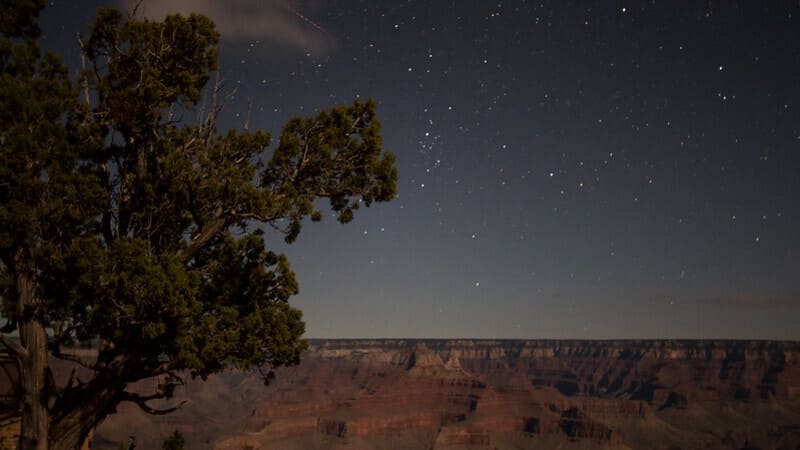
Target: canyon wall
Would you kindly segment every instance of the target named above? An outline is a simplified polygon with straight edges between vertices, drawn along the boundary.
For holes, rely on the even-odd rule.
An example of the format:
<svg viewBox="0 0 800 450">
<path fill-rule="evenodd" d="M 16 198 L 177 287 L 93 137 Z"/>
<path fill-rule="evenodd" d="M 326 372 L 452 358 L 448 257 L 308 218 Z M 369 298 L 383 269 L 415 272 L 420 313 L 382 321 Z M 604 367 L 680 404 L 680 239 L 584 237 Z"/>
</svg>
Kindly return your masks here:
<svg viewBox="0 0 800 450">
<path fill-rule="evenodd" d="M 175 402 L 188 401 L 178 412 L 165 416 L 147 416 L 132 405 L 124 405 L 98 428 L 92 449 L 117 449 L 135 437 L 136 448 L 159 448 L 162 439 L 177 429 L 187 437 L 187 449 L 241 450 L 250 447 L 257 449 L 434 449 L 438 450 L 559 448 L 570 449 L 800 449 L 800 343 L 764 341 L 615 340 L 611 341 L 521 340 L 312 340 L 299 366 L 281 369 L 268 387 L 253 373 L 223 373 L 203 382 L 190 380 L 179 391 Z M 136 387 L 142 390 L 154 387 L 158 379 Z"/>
<path fill-rule="evenodd" d="M 238 449 L 245 445 L 266 448 L 433 448 L 437 449 L 502 448 L 797 448 L 800 443 L 800 344 L 791 342 L 747 341 L 651 341 L 383 340 L 314 340 L 302 366 L 292 369 L 292 374 L 254 411 L 247 430 L 250 434 L 219 441 L 218 448 Z"/>
</svg>

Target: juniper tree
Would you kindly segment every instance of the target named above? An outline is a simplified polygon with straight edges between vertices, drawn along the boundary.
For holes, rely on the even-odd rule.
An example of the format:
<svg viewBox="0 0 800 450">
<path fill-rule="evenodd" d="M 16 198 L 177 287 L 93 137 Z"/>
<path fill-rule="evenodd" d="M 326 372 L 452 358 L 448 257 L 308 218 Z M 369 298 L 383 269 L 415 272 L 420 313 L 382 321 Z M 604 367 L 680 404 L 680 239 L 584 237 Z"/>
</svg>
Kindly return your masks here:
<svg viewBox="0 0 800 450">
<path fill-rule="evenodd" d="M 165 439 L 162 446 L 162 450 L 185 450 L 185 439 L 182 434 L 177 430 L 175 430 L 172 435 Z"/>
<path fill-rule="evenodd" d="M 218 105 L 200 100 L 216 93 L 206 85 L 217 66 L 217 33 L 211 20 L 200 15 L 170 16 L 161 21 L 137 20 L 112 9 L 101 9 L 82 46 L 85 68 L 81 77 L 73 81 L 58 56 L 39 50 L 37 17 L 44 0 L 16 0 L 0 5 L 0 293 L 5 324 L 0 339 L 19 362 L 22 419 L 19 449 L 74 449 L 120 402 L 132 402 L 151 414 L 170 412 L 153 408 L 151 401 L 169 397 L 184 374 L 204 378 L 226 368 L 264 368 L 267 378 L 272 368 L 297 362 L 304 345 L 302 314 L 287 302 L 299 289 L 286 257 L 266 247 L 265 238 L 282 235 L 287 242 L 295 241 L 306 219 L 319 220 L 326 202 L 340 223 L 350 222 L 359 206 L 392 199 L 397 178 L 393 154 L 383 151 L 374 102 L 368 101 L 321 111 L 314 117 L 294 118 L 284 126 L 275 146 L 266 131 L 219 131 L 214 123 Z M 50 363 L 58 358 L 80 367 L 62 387 L 54 383 Z M 160 379 L 158 390 L 147 395 L 128 391 L 129 384 L 153 377 Z M 95 342 L 96 356 L 83 358 L 69 348 L 76 342 Z M 184 118 L 194 111 L 201 118 L 190 124 Z"/>
</svg>

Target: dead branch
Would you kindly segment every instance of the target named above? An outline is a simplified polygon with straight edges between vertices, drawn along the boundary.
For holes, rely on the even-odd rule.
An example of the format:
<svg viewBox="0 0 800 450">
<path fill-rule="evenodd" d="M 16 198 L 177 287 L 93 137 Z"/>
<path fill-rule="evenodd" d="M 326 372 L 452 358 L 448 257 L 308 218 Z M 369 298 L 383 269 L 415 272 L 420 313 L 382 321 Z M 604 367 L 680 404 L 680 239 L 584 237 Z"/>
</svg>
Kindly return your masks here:
<svg viewBox="0 0 800 450">
<path fill-rule="evenodd" d="M 187 402 L 183 400 L 178 406 L 162 409 L 158 409 L 147 405 L 147 402 L 151 400 L 161 399 L 165 398 L 163 394 L 155 394 L 147 396 L 143 396 L 138 394 L 123 391 L 120 400 L 121 402 L 126 401 L 134 403 L 143 411 L 148 414 L 155 415 L 165 415 L 175 411 L 183 406 Z"/>
</svg>

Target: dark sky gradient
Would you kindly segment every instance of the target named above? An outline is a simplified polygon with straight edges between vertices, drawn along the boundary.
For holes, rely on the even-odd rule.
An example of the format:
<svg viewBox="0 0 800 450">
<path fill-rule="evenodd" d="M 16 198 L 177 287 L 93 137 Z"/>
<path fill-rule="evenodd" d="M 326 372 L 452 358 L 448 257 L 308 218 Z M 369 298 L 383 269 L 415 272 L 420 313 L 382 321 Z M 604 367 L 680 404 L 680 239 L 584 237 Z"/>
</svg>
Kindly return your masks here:
<svg viewBox="0 0 800 450">
<path fill-rule="evenodd" d="M 204 6 L 222 24 L 221 75 L 237 93 L 228 103 L 221 121 L 222 128 L 243 126 L 249 98 L 253 105 L 250 127 L 271 130 L 275 136 L 286 119 L 358 97 L 378 100 L 386 148 L 396 153 L 400 178 L 398 199 L 360 212 L 353 223 L 343 227 L 328 218 L 321 224 L 309 224 L 294 245 L 287 247 L 273 234 L 268 242 L 289 255 L 302 289 L 293 303 L 305 311 L 309 337 L 706 338 L 712 337 L 800 339 L 800 5 L 796 2 L 642 2 L 326 1 L 322 2 L 231 0 L 232 7 Z M 99 2 L 57 0 L 44 13 L 47 46 L 64 54 L 77 67 L 76 31 L 85 32 Z M 169 0 L 180 11 L 193 2 Z"/>
</svg>

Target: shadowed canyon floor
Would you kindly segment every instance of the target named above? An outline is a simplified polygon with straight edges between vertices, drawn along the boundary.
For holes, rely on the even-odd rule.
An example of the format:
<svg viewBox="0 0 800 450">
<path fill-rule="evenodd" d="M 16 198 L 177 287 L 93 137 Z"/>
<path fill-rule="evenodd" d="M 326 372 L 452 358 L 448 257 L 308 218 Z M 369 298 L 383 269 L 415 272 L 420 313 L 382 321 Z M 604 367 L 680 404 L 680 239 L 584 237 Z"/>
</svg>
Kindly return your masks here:
<svg viewBox="0 0 800 450">
<path fill-rule="evenodd" d="M 315 340 L 299 366 L 280 370 L 272 384 L 266 387 L 254 374 L 230 373 L 212 377 L 206 382 L 190 381 L 179 391 L 177 401 L 188 401 L 178 412 L 165 416 L 149 416 L 128 404 L 99 427 L 92 449 L 116 449 L 135 435 L 138 449 L 160 448 L 160 442 L 176 428 L 186 436 L 188 449 L 241 450 L 250 446 L 256 449 L 535 449 L 800 449 L 800 343 L 759 341 L 568 341 L 443 340 Z"/>
</svg>

